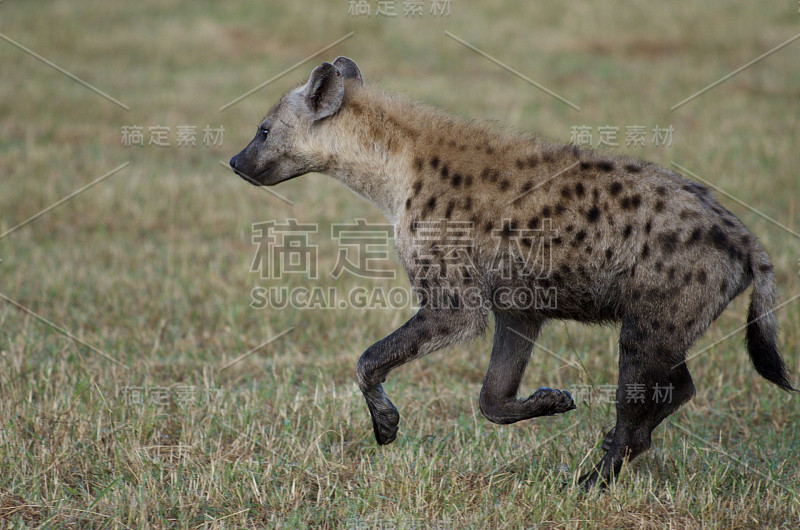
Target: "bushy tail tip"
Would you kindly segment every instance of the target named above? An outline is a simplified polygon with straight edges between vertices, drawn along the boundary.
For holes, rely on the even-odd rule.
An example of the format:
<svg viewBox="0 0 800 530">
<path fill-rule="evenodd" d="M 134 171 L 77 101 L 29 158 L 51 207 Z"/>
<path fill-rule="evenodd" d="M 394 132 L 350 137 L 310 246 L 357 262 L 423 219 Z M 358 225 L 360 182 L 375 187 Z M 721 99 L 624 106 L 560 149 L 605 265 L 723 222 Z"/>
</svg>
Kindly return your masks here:
<svg viewBox="0 0 800 530">
<path fill-rule="evenodd" d="M 776 287 L 774 274 L 767 261 L 766 265 L 753 265 L 753 290 L 747 319 L 746 336 L 747 349 L 755 369 L 760 375 L 785 390 L 790 392 L 798 390 L 793 388 L 789 381 L 788 371 L 776 345 L 776 339 L 778 332 L 777 320 L 774 314 L 775 296 Z"/>
</svg>

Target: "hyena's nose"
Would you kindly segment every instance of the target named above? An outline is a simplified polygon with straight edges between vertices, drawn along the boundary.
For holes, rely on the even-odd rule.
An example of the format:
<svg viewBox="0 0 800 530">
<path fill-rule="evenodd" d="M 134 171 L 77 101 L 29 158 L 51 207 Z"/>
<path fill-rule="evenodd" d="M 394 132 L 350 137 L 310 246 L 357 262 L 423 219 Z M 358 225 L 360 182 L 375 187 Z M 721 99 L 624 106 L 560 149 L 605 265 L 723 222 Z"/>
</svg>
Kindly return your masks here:
<svg viewBox="0 0 800 530">
<path fill-rule="evenodd" d="M 235 155 L 230 159 L 229 164 L 232 169 L 236 170 L 237 158 L 238 155 Z"/>
</svg>

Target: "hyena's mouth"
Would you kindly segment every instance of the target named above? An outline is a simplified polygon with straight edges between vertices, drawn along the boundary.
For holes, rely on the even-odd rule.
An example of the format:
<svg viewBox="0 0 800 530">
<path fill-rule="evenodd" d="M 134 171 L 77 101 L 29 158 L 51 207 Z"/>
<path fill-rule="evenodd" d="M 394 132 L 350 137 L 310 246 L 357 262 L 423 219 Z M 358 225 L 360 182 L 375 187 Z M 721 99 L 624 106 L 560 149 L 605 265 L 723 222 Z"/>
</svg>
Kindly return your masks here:
<svg viewBox="0 0 800 530">
<path fill-rule="evenodd" d="M 263 184 L 259 177 L 263 176 L 263 173 L 255 177 L 252 177 L 246 174 L 236 170 L 233 171 L 244 180 L 254 186 L 263 186 Z"/>
<path fill-rule="evenodd" d="M 266 185 L 265 182 L 269 176 L 271 172 L 271 167 L 255 175 L 251 175 L 235 168 L 232 168 L 234 173 L 249 183 L 254 186 L 262 186 Z"/>
</svg>

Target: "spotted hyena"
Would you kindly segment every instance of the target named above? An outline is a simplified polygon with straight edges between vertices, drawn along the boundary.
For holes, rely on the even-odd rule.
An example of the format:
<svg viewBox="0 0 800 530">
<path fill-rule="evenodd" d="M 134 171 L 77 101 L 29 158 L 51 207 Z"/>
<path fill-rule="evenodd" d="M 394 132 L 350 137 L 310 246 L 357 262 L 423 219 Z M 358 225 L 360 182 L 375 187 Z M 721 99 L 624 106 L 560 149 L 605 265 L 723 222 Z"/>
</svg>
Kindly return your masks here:
<svg viewBox="0 0 800 530">
<path fill-rule="evenodd" d="M 650 163 L 619 156 L 602 155 L 570 145 L 556 145 L 539 137 L 511 134 L 474 121 L 457 118 L 366 85 L 354 61 L 341 57 L 314 69 L 307 82 L 283 96 L 260 123 L 254 139 L 229 162 L 236 173 L 253 184 L 270 186 L 313 171 L 328 174 L 375 204 L 394 225 L 397 251 L 420 301 L 420 310 L 397 330 L 368 348 L 357 363 L 357 378 L 371 414 L 375 437 L 380 445 L 395 440 L 400 415 L 381 387 L 391 369 L 455 343 L 475 338 L 485 331 L 489 311 L 495 316 L 495 335 L 491 358 L 480 396 L 480 411 L 492 422 L 504 424 L 575 409 L 573 398 L 565 391 L 542 387 L 523 400 L 516 396 L 539 329 L 550 319 L 568 319 L 588 323 L 621 323 L 616 426 L 604 437 L 604 458 L 580 480 L 587 487 L 614 477 L 623 463 L 649 448 L 653 429 L 694 395 L 695 389 L 685 362 L 687 351 L 738 294 L 754 283 L 746 330 L 747 347 L 756 371 L 786 391 L 793 390 L 776 346 L 775 276 L 764 248 L 740 221 L 716 201 L 707 188 Z M 672 399 L 658 399 L 658 388 L 672 388 Z M 639 399 L 625 399 L 625 389 L 637 388 Z"/>
</svg>

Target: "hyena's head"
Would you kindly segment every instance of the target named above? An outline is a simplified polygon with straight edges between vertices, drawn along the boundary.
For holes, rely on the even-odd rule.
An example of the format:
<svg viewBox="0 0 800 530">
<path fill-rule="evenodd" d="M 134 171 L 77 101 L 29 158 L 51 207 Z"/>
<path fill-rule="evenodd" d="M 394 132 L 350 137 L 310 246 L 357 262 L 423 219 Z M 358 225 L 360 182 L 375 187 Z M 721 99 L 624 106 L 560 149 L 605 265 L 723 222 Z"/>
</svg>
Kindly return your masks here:
<svg viewBox="0 0 800 530">
<path fill-rule="evenodd" d="M 260 123 L 254 138 L 245 148 L 230 160 L 230 165 L 237 175 L 255 185 L 273 185 L 313 171 L 323 171 L 326 163 L 312 146 L 316 144 L 314 136 L 320 134 L 320 125 L 337 113 L 343 102 L 346 84 L 363 84 L 361 73 L 355 62 L 345 57 L 339 57 L 331 64 L 326 62 L 314 69 L 307 83 L 285 94 Z"/>
</svg>

